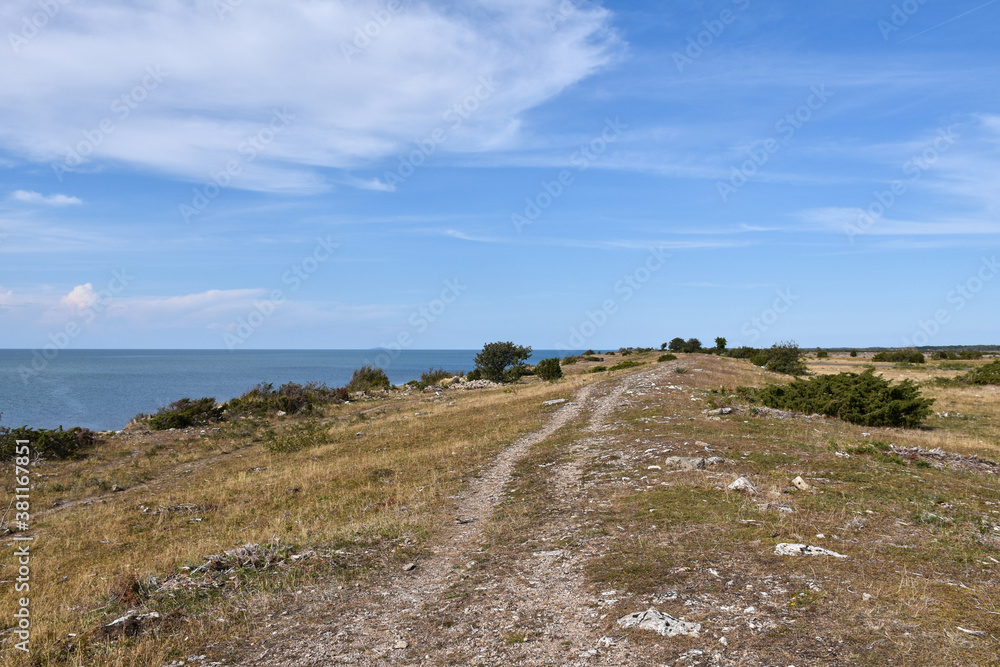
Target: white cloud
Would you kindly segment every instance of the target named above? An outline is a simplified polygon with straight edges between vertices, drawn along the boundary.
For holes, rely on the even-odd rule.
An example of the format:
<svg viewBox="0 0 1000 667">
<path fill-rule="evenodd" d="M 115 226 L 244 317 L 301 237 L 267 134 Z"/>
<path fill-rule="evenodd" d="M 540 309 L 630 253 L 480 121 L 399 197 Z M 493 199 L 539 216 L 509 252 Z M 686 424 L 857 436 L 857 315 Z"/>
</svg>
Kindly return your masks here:
<svg viewBox="0 0 1000 667">
<path fill-rule="evenodd" d="M 154 0 L 144 3 L 97 0 L 63 5 L 58 17 L 17 50 L 16 65 L 0 69 L 1 148 L 36 162 L 65 160 L 68 148 L 76 148 L 87 160 L 112 161 L 202 182 L 234 160 L 241 164 L 233 186 L 261 190 L 311 192 L 327 187 L 321 169 L 366 166 L 373 160 L 407 152 L 438 127 L 448 135 L 438 151 L 475 151 L 511 142 L 521 113 L 548 100 L 609 62 L 616 44 L 608 11 L 589 5 L 567 11 L 560 0 L 469 0 L 458 13 L 450 3 L 408 3 L 382 27 L 372 29 L 373 12 L 384 10 L 385 1 L 267 0 L 241 3 L 219 20 L 217 0 Z M 37 11 L 37 0 L 7 0 L 1 13 L 13 26 Z M 285 109 L 294 117 L 270 141 L 267 128 L 275 109 Z M 357 28 L 378 32 L 363 49 L 353 45 Z M 346 59 L 344 46 L 358 49 Z M 257 149 L 246 142 L 257 136 Z"/>
<path fill-rule="evenodd" d="M 62 304 L 76 309 L 81 311 L 91 307 L 98 301 L 98 296 L 91 283 L 75 286 L 72 291 L 60 300 Z"/>
<path fill-rule="evenodd" d="M 82 200 L 74 196 L 69 196 L 61 194 L 57 194 L 49 196 L 45 196 L 38 192 L 21 190 L 17 190 L 10 195 L 10 199 L 16 201 L 24 203 L 57 206 L 77 205 L 82 204 Z"/>
<path fill-rule="evenodd" d="M 872 217 L 863 208 L 841 207 L 827 207 L 806 210 L 800 214 L 808 229 L 816 231 L 825 231 L 842 233 L 852 237 L 868 235 L 879 236 L 910 235 L 983 235 L 1000 233 L 1000 223 L 991 220 L 951 217 L 926 220 L 904 220 L 887 217 Z"/>
</svg>

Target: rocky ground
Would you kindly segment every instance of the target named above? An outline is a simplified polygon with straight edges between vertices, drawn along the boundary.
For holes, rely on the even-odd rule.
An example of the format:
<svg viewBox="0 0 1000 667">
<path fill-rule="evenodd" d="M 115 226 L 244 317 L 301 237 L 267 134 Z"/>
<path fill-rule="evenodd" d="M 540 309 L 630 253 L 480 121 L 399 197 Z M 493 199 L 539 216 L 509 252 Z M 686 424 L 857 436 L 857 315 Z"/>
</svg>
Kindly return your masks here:
<svg viewBox="0 0 1000 667">
<path fill-rule="evenodd" d="M 750 468 L 730 450 L 701 442 L 648 434 L 622 415 L 638 409 L 650 410 L 637 424 L 684 425 L 683 438 L 691 421 L 720 420 L 719 411 L 708 409 L 692 375 L 675 374 L 676 364 L 662 364 L 605 382 L 586 386 L 570 401 L 560 406 L 542 429 L 512 444 L 469 489 L 454 500 L 454 521 L 424 558 L 364 583 L 331 585 L 297 592 L 268 624 L 270 635 L 246 647 L 239 665 L 304 666 L 335 664 L 590 665 L 761 665 L 850 664 L 880 643 L 878 632 L 867 647 L 851 639 L 852 629 L 831 622 L 836 609 L 822 611 L 814 628 L 794 610 L 840 604 L 834 599 L 841 594 L 864 604 L 872 598 L 859 582 L 829 564 L 836 556 L 782 556 L 797 561 L 795 568 L 774 568 L 773 546 L 759 534 L 728 554 L 703 553 L 684 564 L 662 562 L 663 542 L 653 524 L 647 539 L 636 524 L 614 525 L 618 498 L 690 485 L 694 504 L 707 489 L 756 511 L 736 520 L 751 531 L 769 530 L 757 516 L 777 516 L 779 522 L 796 511 L 786 495 L 774 489 L 724 490 Z M 705 539 L 703 526 L 674 525 L 667 543 L 695 542 L 676 549 L 690 556 Z M 662 615 L 658 630 L 624 629 L 619 619 L 652 609 Z M 657 571 L 657 585 L 642 591 L 643 574 L 630 586 L 630 567 Z M 879 609 L 872 603 L 869 629 L 910 634 L 905 627 L 874 619 Z M 958 645 L 986 637 L 987 632 L 965 629 L 952 632 Z M 615 559 L 621 541 L 639 545 L 639 558 Z M 660 543 L 642 564 L 642 539 Z M 808 490 L 831 482 L 815 475 L 801 486 Z M 810 418 L 781 414 L 770 418 L 808 423 Z M 602 587 L 605 580 L 626 582 L 620 589 Z M 841 540 L 836 548 L 851 552 L 850 544 Z M 820 543 L 826 535 L 807 536 Z M 651 500 L 649 513 L 660 511 Z"/>
</svg>

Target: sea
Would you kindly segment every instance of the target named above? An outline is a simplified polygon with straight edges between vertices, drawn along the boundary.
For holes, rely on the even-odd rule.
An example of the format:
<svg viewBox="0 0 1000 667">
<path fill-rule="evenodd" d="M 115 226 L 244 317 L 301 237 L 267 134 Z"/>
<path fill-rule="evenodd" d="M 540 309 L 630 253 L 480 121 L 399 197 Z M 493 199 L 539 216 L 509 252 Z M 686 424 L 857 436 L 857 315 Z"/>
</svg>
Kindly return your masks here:
<svg viewBox="0 0 1000 667">
<path fill-rule="evenodd" d="M 214 397 L 219 403 L 237 397 L 262 381 L 274 384 L 320 382 L 334 388 L 346 385 L 355 369 L 367 364 L 383 368 L 392 383 L 398 385 L 418 378 L 426 370 L 441 368 L 451 372 L 473 370 L 476 350 L 370 350 L 113 350 L 61 350 L 47 359 L 37 350 L 0 350 L 0 426 L 11 428 L 29 425 L 33 428 L 82 427 L 97 431 L 122 429 L 135 415 L 152 413 L 180 398 Z M 529 363 L 552 357 L 564 357 L 576 351 L 535 350 Z"/>
</svg>

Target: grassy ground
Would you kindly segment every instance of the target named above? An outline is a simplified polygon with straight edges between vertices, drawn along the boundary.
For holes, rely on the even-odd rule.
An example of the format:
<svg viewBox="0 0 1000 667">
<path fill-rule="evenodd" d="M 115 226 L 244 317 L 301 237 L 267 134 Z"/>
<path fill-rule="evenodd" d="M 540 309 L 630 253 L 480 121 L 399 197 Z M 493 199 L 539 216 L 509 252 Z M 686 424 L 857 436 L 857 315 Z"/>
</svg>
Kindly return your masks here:
<svg viewBox="0 0 1000 667">
<path fill-rule="evenodd" d="M 564 531 L 562 546 L 587 552 L 586 581 L 592 591 L 620 590 L 619 601 L 600 607 L 605 633 L 615 634 L 614 620 L 644 603 L 706 625 L 713 644 L 725 637 L 729 656 L 742 654 L 775 664 L 995 664 L 1000 645 L 1000 488 L 996 473 L 947 467 L 932 459 L 903 460 L 883 451 L 886 446 L 933 448 L 1000 461 L 1000 394 L 995 387 L 939 387 L 929 380 L 962 372 L 933 362 L 924 367 L 874 366 L 887 377 L 915 379 L 937 402 L 924 430 L 862 428 L 831 419 L 758 417 L 741 410 L 735 387 L 786 381 L 742 361 L 682 354 L 670 376 L 673 388 L 628 397 L 585 459 L 580 460 L 579 528 Z M 570 376 L 554 386 L 533 380 L 513 388 L 473 391 L 414 392 L 332 407 L 311 417 L 279 418 L 273 425 L 251 419 L 209 430 L 114 435 L 81 461 L 41 463 L 33 468 L 32 661 L 3 646 L 2 665 L 161 665 L 196 652 L 225 658 L 243 637 L 260 636 L 283 597 L 321 581 L 376 582 L 387 565 L 407 562 L 433 546 L 437 527 L 451 520 L 449 502 L 505 445 L 539 426 L 551 410 L 542 401 L 571 395 L 583 382 L 607 382 L 608 373 L 587 373 L 598 361 L 565 367 Z M 584 420 L 565 427 L 526 456 L 484 534 L 481 560 L 500 572 L 507 560 L 536 548 L 543 528 L 560 519 L 551 512 L 552 478 L 587 425 Z M 198 572 L 206 557 L 246 543 L 272 544 L 280 562 L 232 571 Z M 108 640 L 95 629 L 132 608 L 159 611 L 164 619 L 143 635 Z M 778 542 L 812 543 L 850 556 L 843 560 L 780 557 L 772 553 Z M 663 661 L 704 643 L 684 638 L 661 650 L 662 639 L 633 635 L 630 640 Z M 664 456 L 721 456 L 728 461 L 703 472 L 665 469 Z M 810 362 L 813 373 L 861 371 L 870 361 L 839 356 Z M 752 498 L 725 489 L 738 474 L 748 476 L 759 492 Z M 14 579 L 13 536 L 5 537 L 1 580 Z M 0 599 L 0 628 L 13 617 L 13 595 Z M 509 635 L 511 645 L 532 641 L 530 624 Z M 13 493 L 13 469 L 0 467 L 5 493 Z M 702 411 L 728 405 L 738 411 L 718 418 Z M 751 606 L 759 627 L 736 621 Z M 272 453 L 278 442 L 304 447 L 297 452 Z M 471 572 L 457 599 L 475 589 L 476 573 Z M 791 486 L 796 475 L 810 483 L 807 492 Z M 656 354 L 628 357 L 655 365 Z M 612 366 L 622 358 L 611 356 L 599 365 Z"/>
<path fill-rule="evenodd" d="M 273 425 L 251 419 L 212 429 L 110 436 L 84 460 L 65 462 L 46 461 L 33 466 L 32 633 L 32 664 L 114 665 L 163 664 L 219 641 L 257 632 L 256 614 L 277 594 L 312 579 L 334 576 L 348 580 L 382 564 L 413 557 L 433 536 L 446 500 L 498 452 L 499 448 L 538 426 L 547 410 L 540 401 L 566 395 L 569 382 L 555 386 L 540 384 L 487 391 L 416 392 L 333 407 L 307 418 L 281 418 Z M 179 589 L 150 596 L 169 575 L 183 577 L 206 558 L 246 543 L 275 544 L 288 555 L 314 551 L 318 554 L 261 571 L 239 570 L 210 588 Z M 93 630 L 138 605 L 159 611 L 165 618 L 153 635 L 108 643 Z M 13 543 L 8 535 L 1 560 L 3 579 L 14 579 Z M 266 444 L 290 440 L 309 443 L 304 449 L 290 453 L 271 453 Z M 0 623 L 7 627 L 14 611 L 14 595 L 0 599 Z M 2 665 L 29 664 L 5 643 Z M 1 471 L 6 493 L 13 494 L 13 468 L 5 464 Z"/>
</svg>

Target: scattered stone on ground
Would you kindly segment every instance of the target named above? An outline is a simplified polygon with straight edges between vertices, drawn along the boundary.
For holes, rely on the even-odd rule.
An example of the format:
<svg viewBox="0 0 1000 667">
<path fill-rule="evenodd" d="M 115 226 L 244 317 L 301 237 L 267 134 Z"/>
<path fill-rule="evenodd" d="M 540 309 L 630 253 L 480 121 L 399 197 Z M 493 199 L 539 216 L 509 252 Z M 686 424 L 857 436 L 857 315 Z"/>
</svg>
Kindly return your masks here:
<svg viewBox="0 0 1000 667">
<path fill-rule="evenodd" d="M 161 615 L 156 612 L 151 612 L 143 614 L 138 613 L 138 610 L 133 609 L 128 611 L 125 615 L 116 619 L 105 625 L 101 629 L 103 635 L 108 638 L 116 638 L 124 636 L 133 636 L 139 634 L 150 625 L 161 620 Z"/>
<path fill-rule="evenodd" d="M 848 556 L 829 550 L 820 547 L 810 546 L 804 544 L 781 543 L 776 546 L 774 555 L 798 556 L 802 555 L 811 556 L 830 556 L 838 558 L 848 558 Z"/>
<path fill-rule="evenodd" d="M 809 490 L 811 488 L 809 484 L 805 482 L 801 476 L 799 476 L 792 480 L 793 485 L 800 490 L 805 491 Z"/>
<path fill-rule="evenodd" d="M 727 488 L 732 491 L 738 491 L 750 495 L 756 495 L 757 491 L 751 482 L 745 477 L 741 476 L 729 485 Z"/>
<path fill-rule="evenodd" d="M 636 628 L 655 632 L 663 636 L 672 637 L 680 635 L 696 636 L 701 629 L 701 625 L 680 620 L 652 608 L 644 612 L 636 612 L 620 618 L 617 622 L 619 626 L 625 629 Z"/>
<path fill-rule="evenodd" d="M 677 468 L 684 470 L 703 470 L 706 466 L 706 459 L 701 457 L 689 457 L 671 456 L 666 458 L 665 463 L 668 467 Z"/>
</svg>

